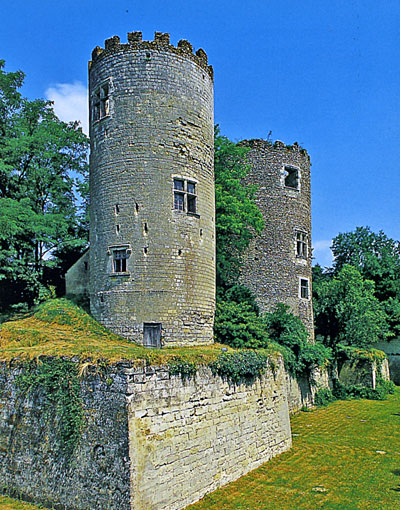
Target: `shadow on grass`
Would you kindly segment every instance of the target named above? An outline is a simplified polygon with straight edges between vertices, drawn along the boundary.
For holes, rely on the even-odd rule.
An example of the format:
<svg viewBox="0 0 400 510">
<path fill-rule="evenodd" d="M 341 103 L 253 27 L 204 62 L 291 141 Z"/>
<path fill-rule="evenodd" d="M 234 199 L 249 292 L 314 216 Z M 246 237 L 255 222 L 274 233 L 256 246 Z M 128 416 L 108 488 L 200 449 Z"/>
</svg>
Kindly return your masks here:
<svg viewBox="0 0 400 510">
<path fill-rule="evenodd" d="M 400 476 L 400 469 L 394 469 L 396 470 L 393 470 L 390 472 L 396 476 Z M 394 488 L 391 488 L 389 489 L 396 492 L 400 492 L 400 484 L 399 486 Z"/>
</svg>

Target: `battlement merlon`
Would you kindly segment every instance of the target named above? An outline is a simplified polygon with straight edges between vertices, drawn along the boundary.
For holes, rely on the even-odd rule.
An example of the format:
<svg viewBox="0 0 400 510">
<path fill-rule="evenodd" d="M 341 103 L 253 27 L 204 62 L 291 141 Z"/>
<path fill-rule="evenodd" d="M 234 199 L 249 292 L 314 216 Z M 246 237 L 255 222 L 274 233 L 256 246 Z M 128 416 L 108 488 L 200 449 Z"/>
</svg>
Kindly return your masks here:
<svg viewBox="0 0 400 510">
<path fill-rule="evenodd" d="M 213 81 L 213 70 L 212 66 L 208 65 L 208 60 L 206 52 L 200 48 L 194 54 L 193 47 L 189 41 L 183 39 L 179 41 L 176 47 L 170 44 L 170 37 L 169 33 L 155 32 L 154 41 L 142 41 L 142 32 L 138 32 L 134 31 L 127 34 L 128 44 L 121 43 L 118 35 L 105 40 L 105 47 L 103 48 L 96 46 L 92 53 L 92 59 L 89 63 L 89 71 L 93 64 L 106 56 L 119 51 L 128 51 L 133 49 L 138 50 L 150 50 L 167 51 L 183 57 L 188 58 L 194 62 L 207 72 Z"/>
<path fill-rule="evenodd" d="M 310 157 L 306 149 L 305 149 L 298 144 L 298 142 L 295 142 L 291 145 L 287 145 L 283 142 L 279 140 L 273 141 L 261 139 L 246 139 L 241 141 L 236 145 L 243 147 L 247 147 L 251 149 L 257 148 L 259 149 L 268 148 L 269 150 L 274 149 L 280 150 L 284 149 L 290 151 L 298 152 L 304 156 L 306 156 L 309 161 Z"/>
</svg>

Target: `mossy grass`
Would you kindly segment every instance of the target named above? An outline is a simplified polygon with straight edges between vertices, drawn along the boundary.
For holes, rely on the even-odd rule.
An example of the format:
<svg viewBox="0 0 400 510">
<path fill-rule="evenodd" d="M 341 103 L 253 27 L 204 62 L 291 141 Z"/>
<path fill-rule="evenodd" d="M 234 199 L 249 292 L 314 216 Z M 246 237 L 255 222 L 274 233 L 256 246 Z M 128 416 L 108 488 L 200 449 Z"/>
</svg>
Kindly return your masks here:
<svg viewBox="0 0 400 510">
<path fill-rule="evenodd" d="M 0 360 L 9 361 L 17 358 L 24 361 L 45 356 L 52 356 L 75 357 L 82 361 L 93 360 L 91 361 L 103 360 L 112 363 L 124 360 L 130 360 L 136 364 L 168 364 L 171 360 L 182 359 L 195 364 L 207 364 L 215 360 L 221 352 L 222 345 L 216 344 L 207 346 L 185 347 L 169 347 L 161 349 L 147 349 L 112 333 L 97 322 L 83 310 L 67 299 L 54 299 L 41 304 L 33 314 L 22 319 L 7 322 L 2 324 L 0 330 Z M 234 351 L 229 347 L 227 351 Z"/>
<path fill-rule="evenodd" d="M 327 406 L 294 416 L 291 421 L 293 437 L 293 448 L 236 481 L 208 495 L 188 510 L 246 510 L 314 510 L 318 508 L 329 510 L 392 510 L 400 507 L 400 388 L 396 388 L 394 395 L 390 395 L 386 401 L 356 400 L 335 402 Z"/>
<path fill-rule="evenodd" d="M 41 506 L 35 505 L 21 501 L 16 500 L 8 497 L 6 496 L 0 496 L 0 509 L 3 510 L 34 510 L 43 509 L 43 507 Z"/>
</svg>

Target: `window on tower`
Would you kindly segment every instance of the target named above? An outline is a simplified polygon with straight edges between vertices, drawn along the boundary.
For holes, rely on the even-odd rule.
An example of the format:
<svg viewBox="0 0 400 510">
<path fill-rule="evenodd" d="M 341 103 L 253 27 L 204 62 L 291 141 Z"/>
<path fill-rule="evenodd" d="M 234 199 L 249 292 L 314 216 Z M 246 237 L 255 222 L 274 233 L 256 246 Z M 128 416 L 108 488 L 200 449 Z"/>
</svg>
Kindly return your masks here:
<svg viewBox="0 0 400 510">
<path fill-rule="evenodd" d="M 304 278 L 300 278 L 300 297 L 304 299 L 309 299 L 309 280 Z"/>
<path fill-rule="evenodd" d="M 127 271 L 127 261 L 129 254 L 128 255 L 128 251 L 125 247 L 120 249 L 114 249 L 113 252 L 113 273 L 126 273 Z"/>
<path fill-rule="evenodd" d="M 107 82 L 96 89 L 93 96 L 93 121 L 99 120 L 109 115 L 109 86 Z"/>
<path fill-rule="evenodd" d="M 306 259 L 307 258 L 308 250 L 308 237 L 307 233 L 300 231 L 296 231 L 296 255 L 297 257 Z"/>
<path fill-rule="evenodd" d="M 298 190 L 300 182 L 299 177 L 299 169 L 295 167 L 289 166 L 285 166 L 284 169 L 284 183 L 285 187 Z"/>
<path fill-rule="evenodd" d="M 175 178 L 173 181 L 174 205 L 174 209 L 178 211 L 185 212 L 189 214 L 197 214 L 197 186 L 195 182 L 185 179 Z"/>
</svg>

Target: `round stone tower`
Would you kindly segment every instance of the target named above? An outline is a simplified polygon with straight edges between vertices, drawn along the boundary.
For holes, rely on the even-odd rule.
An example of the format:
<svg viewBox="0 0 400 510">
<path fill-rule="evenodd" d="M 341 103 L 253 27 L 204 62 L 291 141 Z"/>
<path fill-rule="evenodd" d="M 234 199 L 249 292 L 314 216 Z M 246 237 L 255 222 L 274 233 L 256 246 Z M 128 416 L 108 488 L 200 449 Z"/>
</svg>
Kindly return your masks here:
<svg viewBox="0 0 400 510">
<path fill-rule="evenodd" d="M 289 305 L 292 311 L 302 319 L 312 339 L 314 337 L 311 286 L 312 282 L 311 257 L 311 200 L 310 177 L 310 160 L 307 152 L 298 145 L 288 146 L 279 141 L 273 143 L 263 140 L 241 141 L 241 145 L 251 148 L 247 156 L 251 167 L 246 178 L 246 183 L 257 185 L 256 202 L 263 215 L 265 226 L 262 233 L 254 238 L 246 255 L 241 277 L 242 283 L 252 290 L 262 311 L 269 311 L 279 302 Z"/>
<path fill-rule="evenodd" d="M 113 331 L 146 346 L 209 344 L 213 342 L 213 322 L 215 306 L 215 218 L 213 152 L 213 70 L 207 63 L 207 55 L 201 48 L 194 54 L 190 42 L 181 39 L 176 48 L 169 43 L 169 35 L 156 32 L 154 41 L 143 41 L 141 32 L 128 33 L 128 44 L 121 44 L 117 36 L 105 41 L 105 48 L 95 47 L 89 67 L 90 135 L 91 142 L 90 175 L 91 222 L 90 227 L 90 293 L 91 311 L 95 318 Z"/>
</svg>

